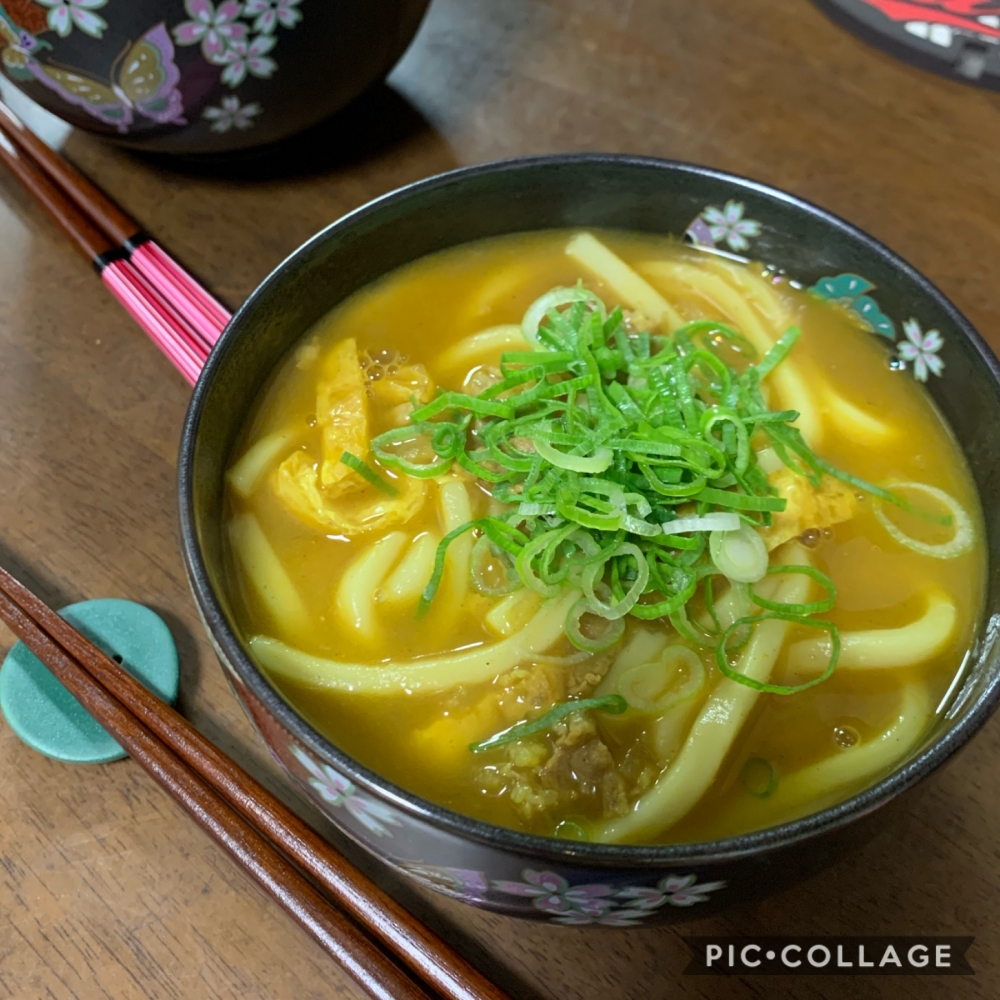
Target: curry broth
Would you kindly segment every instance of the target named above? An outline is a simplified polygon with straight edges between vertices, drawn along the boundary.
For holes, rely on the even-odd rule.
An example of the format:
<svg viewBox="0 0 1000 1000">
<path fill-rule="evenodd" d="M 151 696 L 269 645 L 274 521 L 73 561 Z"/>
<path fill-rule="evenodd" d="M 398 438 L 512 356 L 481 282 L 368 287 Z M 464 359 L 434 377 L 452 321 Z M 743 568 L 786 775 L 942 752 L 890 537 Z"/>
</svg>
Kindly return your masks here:
<svg viewBox="0 0 1000 1000">
<path fill-rule="evenodd" d="M 936 587 L 950 595 L 960 615 L 954 638 L 944 653 L 915 668 L 836 674 L 823 684 L 790 696 L 762 695 L 708 793 L 691 812 L 662 838 L 666 842 L 702 840 L 774 824 L 831 803 L 825 801 L 785 812 L 748 793 L 738 778 L 745 761 L 756 756 L 770 762 L 779 776 L 840 751 L 834 733 L 865 739 L 880 732 L 894 716 L 902 682 L 919 679 L 936 707 L 952 685 L 970 645 L 982 603 L 986 561 L 981 545 L 954 559 L 930 559 L 896 544 L 874 517 L 871 500 L 859 497 L 857 516 L 826 531 L 812 550 L 813 561 L 838 585 L 838 605 L 825 616 L 845 631 L 902 626 L 921 616 L 926 591 Z M 500 324 L 519 323 L 528 305 L 555 285 L 572 285 L 580 278 L 611 307 L 618 303 L 609 289 L 582 272 L 564 253 L 565 232 L 545 232 L 494 239 L 449 250 L 410 264 L 350 297 L 321 320 L 282 364 L 261 399 L 234 456 L 267 433 L 293 425 L 302 432 L 297 445 L 320 453 L 315 414 L 315 358 L 338 340 L 353 336 L 362 350 L 397 352 L 426 366 L 437 385 L 460 390 L 465 371 L 443 371 L 436 363 L 444 349 L 472 333 Z M 825 415 L 821 457 L 871 482 L 914 481 L 944 489 L 972 514 L 978 536 L 983 537 L 977 496 L 960 450 L 925 392 L 908 371 L 891 371 L 885 341 L 863 329 L 851 313 L 773 278 L 803 333 L 792 354 L 806 377 L 817 372 L 851 404 L 875 415 L 892 429 L 886 441 L 860 448 Z M 237 617 L 243 633 L 272 635 L 311 654 L 360 663 L 399 661 L 494 641 L 482 618 L 495 599 L 470 592 L 463 608 L 438 600 L 425 618 L 417 620 L 412 609 L 380 611 L 381 631 L 370 644 L 349 635 L 334 619 L 331 595 L 349 560 L 371 540 L 325 536 L 296 518 L 266 486 L 245 500 L 229 492 L 226 515 L 252 510 L 310 611 L 308 629 L 297 632 L 271 618 L 232 559 L 229 569 Z M 550 835 L 565 814 L 524 819 L 495 788 L 484 789 L 480 775 L 491 755 L 473 755 L 464 747 L 429 746 L 420 734 L 438 718 L 463 715 L 482 695 L 484 686 L 431 696 L 371 697 L 332 695 L 277 677 L 274 682 L 305 717 L 344 750 L 383 776 L 422 796 L 463 813 L 506 826 Z M 649 260 L 699 258 L 702 252 L 663 238 L 603 232 L 604 242 L 635 268 Z M 644 723 L 600 719 L 597 723 L 614 755 L 625 756 Z M 696 298 L 669 297 L 685 319 L 720 318 Z M 436 507 L 429 502 L 406 531 L 438 530 Z M 480 490 L 474 515 L 486 514 L 491 500 Z M 707 698 L 717 674 L 708 655 L 709 682 L 698 699 Z M 773 677 L 790 678 L 781 654 Z M 859 789 L 852 786 L 833 797 L 840 801 Z M 919 528 L 932 541 L 932 527 Z"/>
</svg>

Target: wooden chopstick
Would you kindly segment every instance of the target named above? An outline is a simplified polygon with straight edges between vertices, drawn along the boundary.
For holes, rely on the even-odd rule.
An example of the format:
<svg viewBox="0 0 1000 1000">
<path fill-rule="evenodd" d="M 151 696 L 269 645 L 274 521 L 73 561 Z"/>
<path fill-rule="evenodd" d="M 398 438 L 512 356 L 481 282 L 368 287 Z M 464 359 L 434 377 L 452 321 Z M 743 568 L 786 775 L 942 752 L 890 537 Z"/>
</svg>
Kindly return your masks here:
<svg viewBox="0 0 1000 1000">
<path fill-rule="evenodd" d="M 178 714 L 165 705 L 5 571 L 0 568 L 0 615 L 43 661 L 50 662 L 18 629 L 34 627 L 33 641 L 46 651 L 60 650 L 60 670 L 80 673 L 173 756 L 174 767 L 185 767 L 233 810 L 236 818 L 250 821 L 318 882 L 368 932 L 446 1000 L 508 1000 L 507 995 L 338 854 L 307 825 Z M 87 258 L 95 263 L 107 285 L 192 384 L 208 356 L 206 343 L 213 344 L 230 316 L 227 310 L 149 238 L 135 246 L 140 228 L 106 196 L 36 136 L 0 100 L 0 157 Z M 79 691 L 93 691 L 76 676 L 76 687 L 50 666 L 67 688 L 118 738 L 116 727 L 100 716 Z M 139 756 L 135 758 L 202 823 L 199 812 Z M 316 928 L 285 906 L 326 947 Z M 214 828 L 205 827 L 232 852 L 232 848 Z M 125 739 L 118 741 L 132 752 Z"/>
<path fill-rule="evenodd" d="M 336 909 L 262 836 L 129 711 L 4 593 L 0 593 L 0 617 L 98 722 L 105 727 L 139 765 L 151 775 L 234 860 L 376 1000 L 430 1000 L 430 995 L 399 970 L 345 915 Z"/>
<path fill-rule="evenodd" d="M 69 162 L 37 136 L 4 102 L 0 99 L 0 132 L 43 172 L 109 240 L 112 247 L 125 254 L 137 269 L 174 307 L 206 350 L 210 350 L 231 317 L 227 309 L 141 229 L 140 225 Z"/>
<path fill-rule="evenodd" d="M 40 205 L 46 210 L 81 253 L 90 261 L 96 263 L 115 250 L 115 244 L 90 219 L 86 217 L 42 171 L 35 163 L 20 154 L 4 131 L 0 130 L 0 159 L 21 182 Z"/>
<path fill-rule="evenodd" d="M 100 190 L 86 181 L 76 169 L 35 134 L 4 102 L 0 99 L 0 131 L 11 141 L 20 147 L 54 183 L 70 196 L 77 205 L 109 239 L 111 247 L 121 246 L 139 235 L 140 227 Z"/>
<path fill-rule="evenodd" d="M 125 255 L 30 158 L 24 155 L 0 129 L 0 159 L 65 233 L 76 247 L 95 267 L 105 285 L 191 384 L 197 380 L 209 350 L 167 298 L 154 288 Z"/>
<path fill-rule="evenodd" d="M 222 799 L 253 824 L 318 883 L 361 926 L 414 973 L 448 1000 L 508 1000 L 505 994 L 322 840 L 312 829 L 170 707 L 161 702 L 128 673 L 6 571 L 0 568 L 0 617 L 7 619 L 5 604 L 26 619 L 83 672 L 167 748 Z M 26 642 L 47 664 L 49 659 Z"/>
</svg>

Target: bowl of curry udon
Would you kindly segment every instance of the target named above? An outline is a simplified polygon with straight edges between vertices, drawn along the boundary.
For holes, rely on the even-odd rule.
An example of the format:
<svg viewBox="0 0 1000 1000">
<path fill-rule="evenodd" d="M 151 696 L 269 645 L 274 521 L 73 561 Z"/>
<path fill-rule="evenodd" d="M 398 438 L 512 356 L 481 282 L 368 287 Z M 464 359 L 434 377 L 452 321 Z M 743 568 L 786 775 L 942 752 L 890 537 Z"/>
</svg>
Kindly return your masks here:
<svg viewBox="0 0 1000 1000">
<path fill-rule="evenodd" d="M 936 768 L 980 726 L 996 704 L 999 671 L 989 623 L 998 607 L 996 510 L 978 499 L 996 495 L 1000 429 L 997 362 L 968 322 L 924 277 L 868 235 L 817 207 L 757 183 L 704 168 L 625 156 L 579 155 L 481 165 L 419 182 L 364 206 L 315 236 L 268 277 L 231 321 L 197 385 L 184 431 L 180 481 L 183 542 L 196 601 L 235 689 L 272 751 L 337 827 L 400 873 L 472 905 L 564 924 L 641 925 L 691 916 L 772 891 L 825 865 L 886 821 L 881 808 Z"/>
</svg>

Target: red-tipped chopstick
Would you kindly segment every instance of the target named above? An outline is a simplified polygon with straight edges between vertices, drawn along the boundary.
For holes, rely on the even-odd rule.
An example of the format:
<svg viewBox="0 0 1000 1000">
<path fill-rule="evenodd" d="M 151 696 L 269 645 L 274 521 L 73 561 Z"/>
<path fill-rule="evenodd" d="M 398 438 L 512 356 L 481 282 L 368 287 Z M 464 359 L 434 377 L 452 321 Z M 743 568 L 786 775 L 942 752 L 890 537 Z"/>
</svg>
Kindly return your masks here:
<svg viewBox="0 0 1000 1000">
<path fill-rule="evenodd" d="M 342 858 L 313 831 L 171 709 L 164 705 L 0 568 L 0 616 L 117 739 L 370 994 L 383 1000 L 418 1000 L 428 987 L 447 1000 L 508 1000 L 505 994 Z M 118 236 L 132 223 L 116 206 L 36 138 L 55 166 L 44 174 L 25 144 L 17 149 L 0 126 L 0 157 L 99 272 L 106 285 L 188 379 L 194 382 L 209 352 L 189 321 L 195 303 L 214 303 L 216 320 L 229 317 L 224 308 L 150 240 L 131 251 Z M 405 978 L 361 937 L 285 862 L 288 858 L 314 878 L 359 926 L 417 977 L 419 984 Z M 64 169 L 82 182 L 80 197 L 70 200 L 53 178 Z M 173 307 L 181 291 L 191 288 L 182 309 Z M 93 205 L 105 213 L 99 220 L 91 216 Z M 215 322 L 213 344 L 225 322 Z M 281 854 L 270 855 L 272 844 Z"/>
<path fill-rule="evenodd" d="M 153 287 L 119 248 L 84 215 L 74 202 L 0 132 L 0 159 L 23 184 L 66 234 L 74 245 L 97 269 L 105 285 L 190 383 L 194 384 L 210 351 L 168 300 Z"/>
<path fill-rule="evenodd" d="M 102 191 L 29 129 L 7 105 L 0 101 L 0 132 L 14 144 L 108 237 L 114 248 L 120 252 L 173 309 L 184 322 L 207 355 L 232 316 L 230 312 L 156 242 L 129 216 Z"/>
</svg>

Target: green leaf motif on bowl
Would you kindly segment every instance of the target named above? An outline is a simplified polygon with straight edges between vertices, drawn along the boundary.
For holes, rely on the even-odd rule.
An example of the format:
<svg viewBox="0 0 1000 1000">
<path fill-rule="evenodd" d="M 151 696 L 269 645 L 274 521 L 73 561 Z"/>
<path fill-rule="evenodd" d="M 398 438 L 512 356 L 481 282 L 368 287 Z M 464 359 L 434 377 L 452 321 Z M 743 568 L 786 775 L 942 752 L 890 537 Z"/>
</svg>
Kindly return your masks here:
<svg viewBox="0 0 1000 1000">
<path fill-rule="evenodd" d="M 808 290 L 821 298 L 838 302 L 851 311 L 873 332 L 892 340 L 896 339 L 896 329 L 893 321 L 881 311 L 876 301 L 866 293 L 877 287 L 862 276 L 850 273 L 822 278 Z"/>
</svg>

